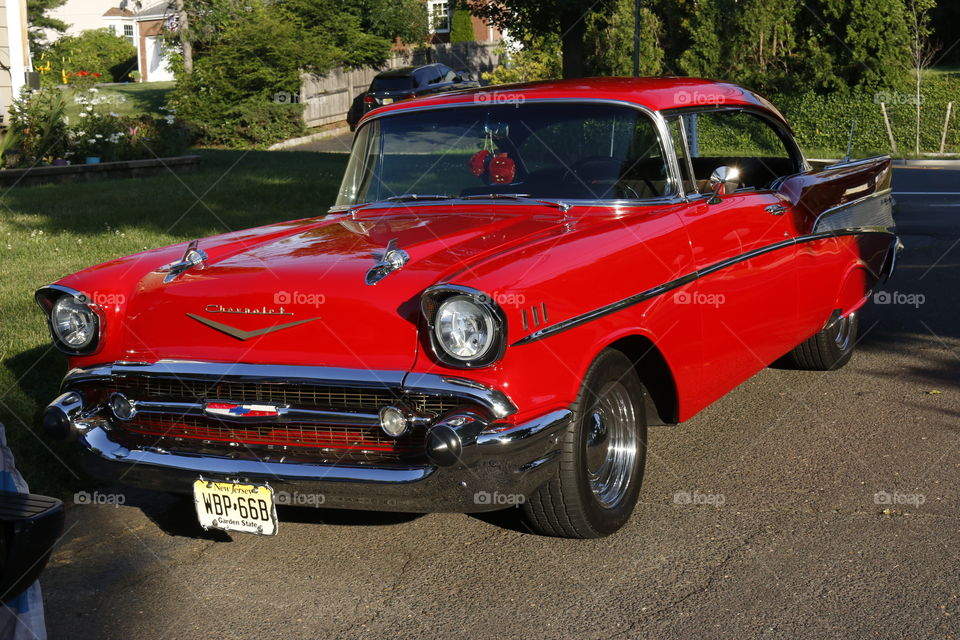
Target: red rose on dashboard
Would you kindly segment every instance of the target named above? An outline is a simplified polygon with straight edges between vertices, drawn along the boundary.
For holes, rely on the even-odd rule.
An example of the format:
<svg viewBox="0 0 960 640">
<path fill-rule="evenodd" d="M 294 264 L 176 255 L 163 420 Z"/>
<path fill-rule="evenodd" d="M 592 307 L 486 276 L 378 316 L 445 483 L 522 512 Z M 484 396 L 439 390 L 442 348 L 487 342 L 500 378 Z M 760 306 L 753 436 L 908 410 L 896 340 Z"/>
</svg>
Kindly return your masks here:
<svg viewBox="0 0 960 640">
<path fill-rule="evenodd" d="M 515 175 L 515 162 L 504 153 L 499 153 L 489 162 L 489 170 L 491 182 L 501 184 L 513 182 Z"/>
<path fill-rule="evenodd" d="M 490 151 L 483 149 L 472 156 L 468 164 L 472 173 L 479 177 L 485 173 L 487 169 L 487 164 L 491 155 Z"/>
</svg>

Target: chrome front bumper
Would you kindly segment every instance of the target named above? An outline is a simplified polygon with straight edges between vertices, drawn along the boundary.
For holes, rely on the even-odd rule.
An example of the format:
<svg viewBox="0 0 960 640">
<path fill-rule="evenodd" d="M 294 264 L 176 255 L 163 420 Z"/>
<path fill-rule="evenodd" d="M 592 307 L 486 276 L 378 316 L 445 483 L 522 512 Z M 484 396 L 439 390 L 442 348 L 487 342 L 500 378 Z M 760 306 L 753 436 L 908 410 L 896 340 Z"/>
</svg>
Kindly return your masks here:
<svg viewBox="0 0 960 640">
<path fill-rule="evenodd" d="M 88 429 L 78 439 L 85 451 L 85 467 L 90 474 L 103 480 L 151 489 L 183 493 L 191 493 L 193 482 L 199 478 L 269 484 L 276 491 L 291 496 L 291 504 L 302 503 L 334 508 L 411 512 L 478 512 L 496 510 L 519 502 L 550 479 L 559 457 L 561 433 L 571 419 L 570 410 L 559 410 L 506 430 L 480 433 L 473 442 L 465 443 L 458 464 L 444 467 L 438 465 L 398 466 L 322 465 L 263 461 L 150 450 L 130 450 L 112 441 L 107 430 L 99 426 Z"/>
<path fill-rule="evenodd" d="M 473 512 L 495 510 L 518 502 L 549 480 L 559 458 L 561 433 L 572 419 L 569 409 L 556 410 L 516 426 L 505 421 L 518 410 L 506 395 L 468 379 L 397 371 L 365 371 L 311 367 L 175 361 L 162 361 L 152 364 L 118 363 L 71 371 L 64 380 L 61 394 L 44 412 L 44 428 L 52 437 L 79 441 L 88 473 L 106 481 L 187 494 L 197 478 L 267 484 L 293 498 L 292 503 L 338 508 L 423 512 L 442 511 Z M 368 391 L 391 389 L 394 397 L 456 397 L 455 406 L 426 420 L 422 455 L 404 461 L 312 457 L 296 445 L 268 450 L 235 442 L 222 448 L 189 447 L 183 438 L 159 438 L 147 442 L 126 437 L 125 423 L 107 409 L 96 390 L 130 378 L 171 382 L 188 380 L 292 386 L 296 391 L 318 385 L 345 385 Z M 333 421 L 380 430 L 367 414 L 304 410 L 291 407 L 299 420 Z M 198 409 L 192 402 L 153 402 L 138 398 L 134 405 L 145 414 L 175 411 L 179 415 L 194 415 Z M 273 420 L 284 422 L 286 407 Z"/>
</svg>

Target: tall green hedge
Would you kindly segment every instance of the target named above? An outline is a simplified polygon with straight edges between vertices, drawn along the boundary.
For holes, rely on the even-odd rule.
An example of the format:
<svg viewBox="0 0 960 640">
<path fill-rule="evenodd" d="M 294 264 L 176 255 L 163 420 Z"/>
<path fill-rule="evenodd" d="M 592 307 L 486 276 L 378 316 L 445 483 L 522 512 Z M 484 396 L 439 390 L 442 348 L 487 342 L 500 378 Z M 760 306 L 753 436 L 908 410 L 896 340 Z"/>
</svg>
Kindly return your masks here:
<svg viewBox="0 0 960 640">
<path fill-rule="evenodd" d="M 881 91 L 874 93 L 866 93 L 819 95 L 815 94 L 768 96 L 782 111 L 793 128 L 802 147 L 808 155 L 842 155 L 847 147 L 851 118 L 856 120 L 854 136 L 853 155 L 860 156 L 875 153 L 892 153 L 881 110 L 881 102 L 885 103 L 899 156 L 913 156 L 915 131 L 915 100 L 913 94 L 891 91 Z M 928 73 L 921 86 L 921 152 L 939 152 L 947 104 L 953 100 L 953 112 L 947 134 L 945 152 L 960 153 L 960 75 Z"/>
</svg>

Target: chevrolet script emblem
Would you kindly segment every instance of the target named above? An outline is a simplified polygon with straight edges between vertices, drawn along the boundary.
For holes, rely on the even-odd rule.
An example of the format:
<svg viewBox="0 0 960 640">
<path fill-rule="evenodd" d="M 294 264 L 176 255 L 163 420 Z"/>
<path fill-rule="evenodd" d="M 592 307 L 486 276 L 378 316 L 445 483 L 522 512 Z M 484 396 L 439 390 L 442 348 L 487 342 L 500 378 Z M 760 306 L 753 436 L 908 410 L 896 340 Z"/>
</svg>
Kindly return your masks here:
<svg viewBox="0 0 960 640">
<path fill-rule="evenodd" d="M 188 312 L 187 316 L 209 327 L 242 341 L 261 336 L 284 329 L 290 328 L 310 322 L 320 318 L 313 318 L 282 324 L 275 325 L 265 328 L 247 331 L 222 323 L 199 316 Z"/>
</svg>

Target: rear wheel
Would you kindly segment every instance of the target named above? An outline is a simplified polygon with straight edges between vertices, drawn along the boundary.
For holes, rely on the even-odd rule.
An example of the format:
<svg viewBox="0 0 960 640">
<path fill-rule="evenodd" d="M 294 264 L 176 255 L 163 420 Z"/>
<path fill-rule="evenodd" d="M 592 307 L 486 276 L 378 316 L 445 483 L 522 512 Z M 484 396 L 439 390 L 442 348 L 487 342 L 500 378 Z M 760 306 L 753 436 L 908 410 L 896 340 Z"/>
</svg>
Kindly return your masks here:
<svg viewBox="0 0 960 640">
<path fill-rule="evenodd" d="M 800 369 L 824 371 L 838 369 L 847 364 L 851 357 L 855 347 L 858 328 L 858 314 L 854 312 L 842 317 L 838 318 L 818 333 L 796 347 L 788 354 L 787 359 L 793 366 Z"/>
<path fill-rule="evenodd" d="M 527 520 L 537 532 L 547 535 L 576 538 L 596 538 L 614 533 L 627 522 L 637 501 L 645 467 L 647 430 L 645 403 L 646 392 L 629 359 L 619 351 L 605 349 L 588 369 L 573 409 L 573 420 L 563 435 L 561 456 L 555 477 L 528 498 L 523 507 Z"/>
</svg>

